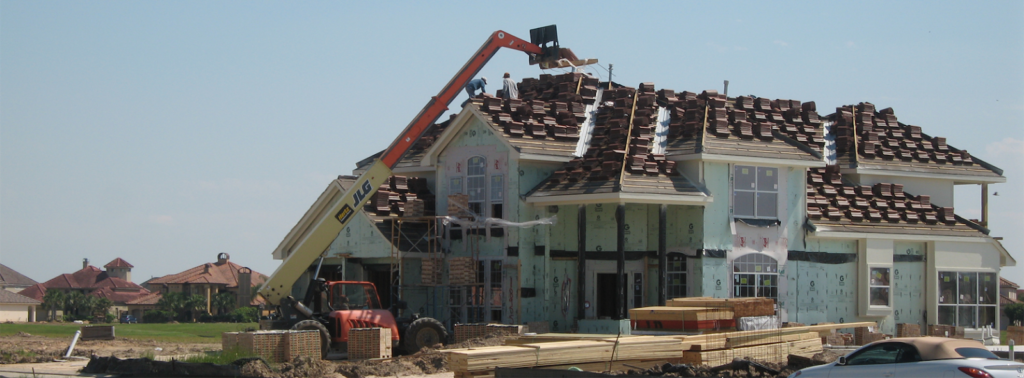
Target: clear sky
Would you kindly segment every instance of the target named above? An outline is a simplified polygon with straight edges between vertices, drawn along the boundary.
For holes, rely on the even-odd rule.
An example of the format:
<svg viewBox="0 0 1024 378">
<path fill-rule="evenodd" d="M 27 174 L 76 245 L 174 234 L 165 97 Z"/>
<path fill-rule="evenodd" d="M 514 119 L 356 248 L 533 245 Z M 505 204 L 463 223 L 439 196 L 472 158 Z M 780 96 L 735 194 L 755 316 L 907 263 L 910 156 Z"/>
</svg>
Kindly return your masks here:
<svg viewBox="0 0 1024 378">
<path fill-rule="evenodd" d="M 119 256 L 132 263 L 135 283 L 213 261 L 219 252 L 229 252 L 233 261 L 269 275 L 279 263 L 270 254 L 335 175 L 350 174 L 355 162 L 384 148 L 495 29 L 527 39 L 531 28 L 557 23 L 561 45 L 614 68 L 614 81 L 633 86 L 645 81 L 680 91 L 721 90 L 723 80 L 730 80 L 729 94 L 816 101 L 823 116 L 838 106 L 866 101 L 894 109 L 901 122 L 922 126 L 925 134 L 948 137 L 948 143 L 1005 170 L 1008 183 L 991 186 L 991 232 L 1024 265 L 1024 1 L 701 2 L 541 1 L 491 2 L 298 2 L 174 1 L 37 2 L 4 0 L 0 2 L 0 261 L 40 282 L 80 268 L 83 257 L 99 267 Z M 495 84 L 506 70 L 517 78 L 542 74 L 521 52 L 501 51 L 481 73 Z M 956 213 L 969 218 L 980 218 L 979 186 L 958 186 Z M 1024 267 L 1004 268 L 1003 275 L 1024 285 Z M 594 68 L 606 80 L 604 68 Z"/>
</svg>

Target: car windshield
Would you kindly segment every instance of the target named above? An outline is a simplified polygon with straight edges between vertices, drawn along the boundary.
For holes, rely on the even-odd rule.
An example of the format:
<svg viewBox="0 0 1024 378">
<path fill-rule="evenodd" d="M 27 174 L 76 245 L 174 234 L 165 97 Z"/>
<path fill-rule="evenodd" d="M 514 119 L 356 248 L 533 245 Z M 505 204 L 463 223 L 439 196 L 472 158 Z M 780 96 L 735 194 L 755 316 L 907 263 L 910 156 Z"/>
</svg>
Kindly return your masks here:
<svg viewBox="0 0 1024 378">
<path fill-rule="evenodd" d="M 955 351 L 960 355 L 966 358 L 971 358 L 992 359 L 997 360 L 1000 358 L 987 349 L 979 348 L 961 347 L 963 348 L 956 348 Z"/>
<path fill-rule="evenodd" d="M 362 309 L 380 309 L 380 304 L 375 290 L 372 285 L 360 284 L 335 284 L 332 288 L 332 307 L 337 310 Z"/>
</svg>

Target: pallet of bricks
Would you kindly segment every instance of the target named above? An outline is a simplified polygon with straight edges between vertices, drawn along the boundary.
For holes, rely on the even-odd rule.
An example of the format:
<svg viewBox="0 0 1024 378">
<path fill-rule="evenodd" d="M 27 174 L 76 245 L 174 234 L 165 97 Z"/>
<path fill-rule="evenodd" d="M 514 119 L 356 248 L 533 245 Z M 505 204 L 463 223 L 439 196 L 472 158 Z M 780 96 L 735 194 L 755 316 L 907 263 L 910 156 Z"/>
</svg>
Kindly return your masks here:
<svg viewBox="0 0 1024 378">
<path fill-rule="evenodd" d="M 355 360 L 370 359 L 391 358 L 393 354 L 392 334 L 390 328 L 353 328 L 349 330 L 348 355 L 349 359 Z"/>
<path fill-rule="evenodd" d="M 942 337 L 957 338 L 961 339 L 964 338 L 964 327 L 960 327 L 948 325 L 927 325 L 927 335 L 930 336 Z"/>
<path fill-rule="evenodd" d="M 632 336 L 596 338 L 590 337 L 578 340 L 567 340 L 487 347 L 446 350 L 450 369 L 457 378 L 482 377 L 492 375 L 495 367 L 560 369 L 574 366 L 586 371 L 624 370 L 636 366 L 648 367 L 667 363 L 683 363 L 706 364 L 715 366 L 730 362 L 737 357 L 749 357 L 756 360 L 770 362 L 785 362 L 791 353 L 809 358 L 822 350 L 821 337 L 841 328 L 876 326 L 874 322 L 809 326 L 769 330 L 719 333 L 706 335 Z"/>
<path fill-rule="evenodd" d="M 426 257 L 421 260 L 421 283 L 425 285 L 439 285 L 443 283 L 442 278 L 442 266 L 443 260 L 440 258 L 436 258 Z"/>
<path fill-rule="evenodd" d="M 658 306 L 639 308 L 630 310 L 630 317 L 633 327 L 639 329 L 658 329 L 688 331 L 724 330 L 734 330 L 739 319 L 743 317 L 775 316 L 774 300 L 767 298 L 730 298 L 726 299 L 705 297 L 695 297 L 693 298 L 678 298 L 667 301 L 665 306 Z"/>
<path fill-rule="evenodd" d="M 287 362 L 298 356 L 303 356 L 321 359 L 321 342 L 319 332 L 314 330 L 297 331 L 293 330 L 271 330 L 267 331 L 245 332 L 225 332 L 222 336 L 222 351 L 236 350 L 242 354 L 259 356 L 271 362 Z"/>
<path fill-rule="evenodd" d="M 525 328 L 521 325 L 490 324 L 484 323 L 473 323 L 471 324 L 456 324 L 454 327 L 454 341 L 457 343 L 473 339 L 486 337 L 493 334 L 504 336 L 520 336 Z"/>
<path fill-rule="evenodd" d="M 448 259 L 449 263 L 449 284 L 454 285 L 464 285 L 477 284 L 476 267 L 472 257 L 456 257 Z"/>
</svg>

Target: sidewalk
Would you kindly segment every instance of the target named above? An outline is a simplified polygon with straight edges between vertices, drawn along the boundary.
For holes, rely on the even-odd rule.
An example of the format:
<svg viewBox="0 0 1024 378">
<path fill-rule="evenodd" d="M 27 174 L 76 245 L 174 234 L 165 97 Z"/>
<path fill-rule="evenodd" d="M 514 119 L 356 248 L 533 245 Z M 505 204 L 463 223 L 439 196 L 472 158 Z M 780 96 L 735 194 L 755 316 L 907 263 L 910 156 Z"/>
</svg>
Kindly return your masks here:
<svg viewBox="0 0 1024 378">
<path fill-rule="evenodd" d="M 87 374 L 79 373 L 80 370 L 88 364 L 89 360 L 70 360 L 62 362 L 34 363 L 28 364 L 4 364 L 0 365 L 0 377 L 7 378 L 38 377 L 40 378 L 45 377 L 55 378 L 62 377 L 114 377 L 114 375 L 102 374 Z"/>
</svg>

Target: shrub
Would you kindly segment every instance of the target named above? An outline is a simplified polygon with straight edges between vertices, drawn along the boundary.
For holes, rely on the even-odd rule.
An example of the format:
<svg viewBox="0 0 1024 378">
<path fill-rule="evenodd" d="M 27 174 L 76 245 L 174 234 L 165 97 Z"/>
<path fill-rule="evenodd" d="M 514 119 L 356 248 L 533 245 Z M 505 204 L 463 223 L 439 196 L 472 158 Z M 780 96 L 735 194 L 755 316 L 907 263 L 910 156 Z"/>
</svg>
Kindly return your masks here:
<svg viewBox="0 0 1024 378">
<path fill-rule="evenodd" d="M 1004 313 L 1009 319 L 1010 324 L 1016 324 L 1016 322 L 1024 323 L 1024 303 L 1016 303 L 1012 304 L 1009 304 L 1004 307 Z"/>
<path fill-rule="evenodd" d="M 174 319 L 175 314 L 169 311 L 155 310 L 150 310 L 143 313 L 142 321 L 146 323 L 165 323 L 170 321 Z"/>
<path fill-rule="evenodd" d="M 233 310 L 229 315 L 230 317 L 230 321 L 238 323 L 249 323 L 258 321 L 259 310 L 254 307 L 244 307 Z"/>
</svg>

